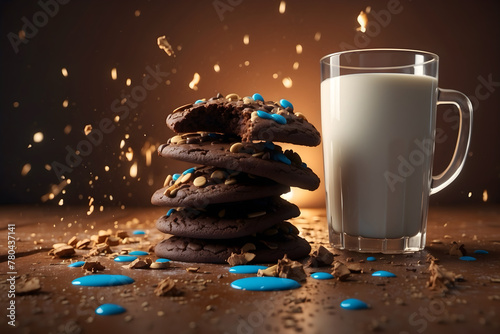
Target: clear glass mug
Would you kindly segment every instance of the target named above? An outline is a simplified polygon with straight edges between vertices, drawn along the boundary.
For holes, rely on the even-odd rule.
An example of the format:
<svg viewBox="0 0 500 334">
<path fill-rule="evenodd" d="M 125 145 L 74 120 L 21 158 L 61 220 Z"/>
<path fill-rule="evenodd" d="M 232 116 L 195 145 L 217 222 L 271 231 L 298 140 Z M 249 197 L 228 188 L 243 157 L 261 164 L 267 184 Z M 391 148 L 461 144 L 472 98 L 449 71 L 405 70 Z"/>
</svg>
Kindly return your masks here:
<svg viewBox="0 0 500 334">
<path fill-rule="evenodd" d="M 333 247 L 361 252 L 402 253 L 422 250 L 425 245 L 429 196 L 445 188 L 459 175 L 468 152 L 472 125 L 472 104 L 465 95 L 457 91 L 438 88 L 438 56 L 429 52 L 397 49 L 367 49 L 341 52 L 328 55 L 321 59 L 321 113 L 327 214 L 330 242 Z M 453 157 L 447 169 L 439 175 L 433 177 L 432 168 L 436 131 L 436 104 L 451 104 L 459 108 L 460 122 L 458 139 Z"/>
</svg>

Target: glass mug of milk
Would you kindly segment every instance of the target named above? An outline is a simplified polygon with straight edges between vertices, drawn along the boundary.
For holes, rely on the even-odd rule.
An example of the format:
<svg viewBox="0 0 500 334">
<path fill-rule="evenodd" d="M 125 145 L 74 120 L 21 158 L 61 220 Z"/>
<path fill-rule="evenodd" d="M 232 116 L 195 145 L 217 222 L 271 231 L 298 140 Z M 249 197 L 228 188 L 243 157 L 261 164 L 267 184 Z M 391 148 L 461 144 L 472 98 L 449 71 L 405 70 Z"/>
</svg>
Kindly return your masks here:
<svg viewBox="0 0 500 334">
<path fill-rule="evenodd" d="M 321 59 L 321 114 L 327 211 L 330 242 L 333 247 L 361 252 L 404 253 L 422 250 L 425 245 L 429 196 L 443 189 L 457 177 L 463 166 L 469 147 L 472 123 L 472 105 L 465 95 L 457 91 L 438 88 L 438 56 L 429 52 L 397 49 L 368 49 L 341 52 L 328 55 Z M 452 104 L 458 108 L 460 115 L 460 125 L 458 139 L 452 160 L 446 170 L 438 176 L 432 176 L 432 166 L 436 129 L 436 104 Z"/>
</svg>

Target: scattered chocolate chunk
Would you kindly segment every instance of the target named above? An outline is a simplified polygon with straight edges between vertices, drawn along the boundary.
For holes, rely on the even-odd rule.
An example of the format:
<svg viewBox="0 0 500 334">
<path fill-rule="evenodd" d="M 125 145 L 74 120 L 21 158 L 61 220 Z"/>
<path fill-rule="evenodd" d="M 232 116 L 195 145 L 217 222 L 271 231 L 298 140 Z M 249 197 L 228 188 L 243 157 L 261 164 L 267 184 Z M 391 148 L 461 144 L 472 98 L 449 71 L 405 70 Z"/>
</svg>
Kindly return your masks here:
<svg viewBox="0 0 500 334">
<path fill-rule="evenodd" d="M 89 252 L 87 256 L 96 256 L 102 254 L 112 254 L 113 252 L 108 244 L 104 243 L 98 243 L 100 244 L 96 244 Z"/>
<path fill-rule="evenodd" d="M 66 243 L 69 245 L 73 247 L 75 247 L 79 240 L 78 239 L 76 236 L 74 236 Z"/>
<path fill-rule="evenodd" d="M 350 277 L 351 273 L 347 266 L 344 264 L 338 261 L 337 260 L 334 264 L 334 269 L 332 273 L 337 280 L 341 281 L 345 281 Z"/>
<path fill-rule="evenodd" d="M 152 261 L 150 258 L 146 258 L 145 260 L 139 258 L 135 260 L 128 264 L 128 268 L 133 269 L 147 269 L 151 267 Z"/>
<path fill-rule="evenodd" d="M 80 249 L 85 249 L 89 246 L 92 241 L 90 239 L 86 238 L 86 239 L 81 240 L 76 243 L 75 248 Z"/>
<path fill-rule="evenodd" d="M 427 283 L 427 287 L 432 290 L 439 290 L 446 291 L 450 288 L 454 286 L 456 277 L 454 273 L 447 270 L 433 261 L 432 260 L 428 268 L 430 275 L 429 281 Z"/>
<path fill-rule="evenodd" d="M 259 277 L 267 276 L 270 277 L 278 277 L 278 265 L 274 265 L 264 269 L 259 269 L 257 275 Z"/>
<path fill-rule="evenodd" d="M 154 291 L 155 294 L 160 297 L 165 296 L 173 296 L 171 297 L 179 296 L 183 294 L 183 292 L 176 287 L 175 284 L 174 280 L 173 280 L 169 277 L 159 282 L 157 286 Z"/>
<path fill-rule="evenodd" d="M 298 282 L 305 281 L 307 277 L 302 264 L 300 262 L 291 260 L 285 255 L 282 260 L 278 260 L 277 268 L 278 276 L 282 278 L 289 278 L 298 281 Z"/>
<path fill-rule="evenodd" d="M 60 245 L 56 244 L 57 248 L 53 248 L 53 249 L 49 251 L 48 255 L 49 255 L 61 258 L 65 258 L 72 257 L 75 253 L 75 251 L 73 247 L 66 244 L 64 244 Z"/>
<path fill-rule="evenodd" d="M 121 239 L 125 239 L 125 238 L 129 237 L 128 232 L 126 231 L 120 230 L 115 233 L 115 236 Z"/>
<path fill-rule="evenodd" d="M 154 262 L 150 264 L 150 269 L 165 269 L 170 267 L 170 262 Z"/>
<path fill-rule="evenodd" d="M 459 245 L 458 243 L 454 241 L 452 244 L 450 249 L 448 253 L 453 256 L 456 256 L 460 257 L 462 256 L 466 256 L 467 253 L 465 249 L 464 244 Z"/>
<path fill-rule="evenodd" d="M 346 266 L 352 274 L 353 273 L 361 273 L 364 271 L 359 263 L 348 263 Z"/>
<path fill-rule="evenodd" d="M 438 263 L 439 261 L 439 259 L 435 257 L 431 254 L 429 254 L 431 253 L 427 254 L 426 258 L 426 262 L 429 263 L 433 262 Z"/>
<path fill-rule="evenodd" d="M 82 270 L 87 271 L 94 273 L 98 271 L 103 271 L 105 268 L 100 262 L 96 261 L 86 261 L 82 267 Z"/>
<path fill-rule="evenodd" d="M 105 243 L 109 245 L 110 246 L 118 246 L 120 243 L 121 239 L 115 236 L 109 236 L 105 239 Z"/>
<path fill-rule="evenodd" d="M 67 246 L 67 244 L 65 243 L 56 243 L 52 245 L 52 248 L 55 249 L 65 246 Z"/>
<path fill-rule="evenodd" d="M 334 259 L 335 254 L 334 254 L 327 250 L 324 246 L 320 246 L 319 248 L 312 253 L 308 261 L 307 266 L 308 267 L 320 267 L 327 266 L 331 265 Z"/>
<path fill-rule="evenodd" d="M 22 295 L 23 294 L 30 294 L 38 292 L 41 288 L 40 282 L 39 278 L 35 277 L 30 278 L 26 277 L 25 277 L 16 282 L 16 294 Z"/>
<path fill-rule="evenodd" d="M 225 261 L 227 261 L 229 265 L 233 266 L 240 265 L 244 265 L 248 263 L 254 259 L 255 258 L 255 254 L 247 252 L 248 253 L 242 253 L 238 254 L 236 253 L 232 253 L 228 259 Z"/>
</svg>

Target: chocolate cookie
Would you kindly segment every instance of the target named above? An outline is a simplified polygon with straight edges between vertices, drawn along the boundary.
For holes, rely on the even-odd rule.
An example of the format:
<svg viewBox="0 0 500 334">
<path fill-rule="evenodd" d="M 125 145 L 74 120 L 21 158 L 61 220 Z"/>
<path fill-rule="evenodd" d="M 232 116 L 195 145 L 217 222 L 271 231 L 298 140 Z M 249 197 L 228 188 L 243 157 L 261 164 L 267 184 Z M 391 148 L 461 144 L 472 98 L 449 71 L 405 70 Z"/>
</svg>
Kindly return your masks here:
<svg viewBox="0 0 500 334">
<path fill-rule="evenodd" d="M 157 229 L 162 232 L 182 237 L 186 237 L 206 239 L 222 239 L 237 238 L 257 233 L 262 231 L 284 220 L 296 217 L 301 213 L 298 207 L 278 197 L 272 198 L 265 198 L 248 201 L 224 204 L 210 205 L 203 210 L 199 210 L 190 208 L 184 208 L 170 209 L 167 214 L 159 218 L 156 223 Z"/>
<path fill-rule="evenodd" d="M 194 163 L 214 166 L 236 170 L 271 179 L 279 183 L 311 190 L 317 189 L 320 183 L 320 179 L 301 159 L 299 155 L 291 150 L 282 151 L 281 147 L 270 142 L 253 143 L 249 142 L 239 142 L 237 137 L 218 134 L 198 132 L 175 136 L 158 148 L 159 155 L 165 157 Z"/>
<path fill-rule="evenodd" d="M 157 256 L 166 258 L 177 261 L 190 262 L 221 263 L 225 263 L 232 253 L 241 253 L 243 247 L 253 243 L 255 250 L 250 251 L 256 255 L 250 263 L 274 263 L 286 254 L 290 259 L 297 260 L 309 255 L 311 248 L 307 241 L 296 234 L 296 229 L 290 223 L 284 222 L 279 225 L 286 228 L 293 229 L 295 233 L 282 233 L 279 226 L 275 230 L 279 230 L 274 236 L 264 236 L 261 234 L 255 237 L 247 237 L 223 240 L 217 239 L 213 240 L 197 239 L 173 236 L 160 242 L 155 248 L 155 252 Z"/>
<path fill-rule="evenodd" d="M 201 166 L 203 167 L 194 167 L 187 170 L 180 174 L 169 175 L 165 182 L 165 186 L 154 193 L 151 199 L 152 204 L 161 206 L 203 208 L 211 204 L 242 201 L 254 199 L 263 197 L 279 195 L 291 191 L 289 187 L 285 185 L 277 183 L 272 180 L 237 171 L 214 167 Z"/>
<path fill-rule="evenodd" d="M 262 140 L 267 141 L 285 142 L 299 145 L 316 146 L 321 143 L 321 136 L 317 130 L 302 114 L 294 112 L 293 105 L 288 101 L 283 99 L 278 102 L 266 101 L 259 94 L 255 94 L 251 97 L 240 98 L 237 94 L 230 94 L 224 98 L 220 94 L 206 101 L 201 99 L 192 104 L 185 105 L 176 109 L 166 119 L 167 127 L 178 133 L 201 131 L 215 132 L 238 135 L 244 141 Z"/>
</svg>

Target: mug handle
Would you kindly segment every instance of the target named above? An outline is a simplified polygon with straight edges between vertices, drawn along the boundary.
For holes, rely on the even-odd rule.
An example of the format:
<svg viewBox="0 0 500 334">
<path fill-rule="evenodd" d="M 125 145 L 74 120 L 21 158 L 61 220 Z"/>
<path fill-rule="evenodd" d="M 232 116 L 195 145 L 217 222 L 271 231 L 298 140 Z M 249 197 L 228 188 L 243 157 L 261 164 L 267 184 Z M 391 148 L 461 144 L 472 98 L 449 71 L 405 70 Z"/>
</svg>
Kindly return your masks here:
<svg viewBox="0 0 500 334">
<path fill-rule="evenodd" d="M 442 190 L 454 181 L 461 171 L 468 153 L 471 137 L 473 110 L 471 102 L 466 95 L 456 90 L 442 89 L 438 88 L 438 93 L 437 104 L 452 104 L 458 108 L 460 116 L 458 138 L 452 159 L 450 163 L 442 173 L 436 176 L 432 176 L 430 195 L 434 194 Z"/>
</svg>

